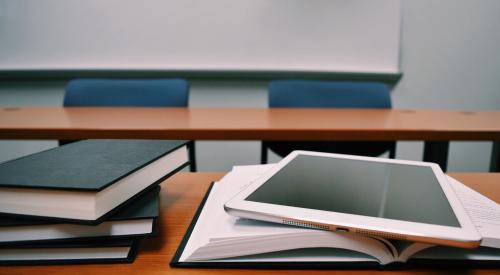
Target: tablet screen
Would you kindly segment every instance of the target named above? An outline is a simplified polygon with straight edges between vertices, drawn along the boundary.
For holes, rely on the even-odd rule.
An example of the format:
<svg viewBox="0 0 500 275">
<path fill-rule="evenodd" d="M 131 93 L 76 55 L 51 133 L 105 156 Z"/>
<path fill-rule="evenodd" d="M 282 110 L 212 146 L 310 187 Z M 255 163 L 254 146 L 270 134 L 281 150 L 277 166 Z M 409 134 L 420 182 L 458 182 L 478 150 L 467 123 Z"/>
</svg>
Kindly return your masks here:
<svg viewBox="0 0 500 275">
<path fill-rule="evenodd" d="M 430 167 L 404 164 L 374 162 L 370 161 L 303 155 L 299 154 L 245 199 L 249 201 L 352 214 L 447 226 L 461 227 L 438 181 Z"/>
</svg>

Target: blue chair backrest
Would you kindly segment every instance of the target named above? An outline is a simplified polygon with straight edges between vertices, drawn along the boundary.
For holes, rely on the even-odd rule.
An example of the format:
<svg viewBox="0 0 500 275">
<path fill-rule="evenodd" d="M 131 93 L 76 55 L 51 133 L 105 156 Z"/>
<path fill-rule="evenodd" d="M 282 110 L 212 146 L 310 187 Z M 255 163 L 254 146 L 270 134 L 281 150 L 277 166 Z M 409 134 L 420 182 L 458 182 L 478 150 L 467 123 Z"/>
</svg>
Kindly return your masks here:
<svg viewBox="0 0 500 275">
<path fill-rule="evenodd" d="M 338 81 L 297 80 L 275 80 L 270 82 L 268 94 L 270 107 L 327 108 L 392 108 L 391 101 L 390 92 L 386 84 L 375 82 L 360 82 Z"/>
<path fill-rule="evenodd" d="M 135 79 L 131 80 L 127 79 L 77 79 L 70 81 L 67 85 L 63 105 L 68 107 L 75 106 L 79 106 L 98 107 L 102 106 L 117 107 L 184 107 L 188 106 L 189 86 L 187 81 L 183 79 Z"/>
</svg>

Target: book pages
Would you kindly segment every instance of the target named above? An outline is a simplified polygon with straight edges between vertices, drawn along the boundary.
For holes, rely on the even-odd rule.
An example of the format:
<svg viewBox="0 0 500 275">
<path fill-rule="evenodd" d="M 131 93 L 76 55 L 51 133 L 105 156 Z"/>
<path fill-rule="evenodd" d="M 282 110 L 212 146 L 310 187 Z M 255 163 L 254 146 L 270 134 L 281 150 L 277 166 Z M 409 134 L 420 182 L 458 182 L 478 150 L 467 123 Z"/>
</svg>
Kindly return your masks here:
<svg viewBox="0 0 500 275">
<path fill-rule="evenodd" d="M 500 205 L 494 201 L 477 192 L 451 177 L 447 176 L 448 179 L 451 185 L 465 209 L 482 238 L 481 246 L 496 248 L 500 248 Z"/>
<path fill-rule="evenodd" d="M 325 257 L 324 253 L 317 256 L 313 255 L 301 254 L 301 260 L 305 257 L 310 261 L 333 261 L 342 259 L 342 261 L 374 261 L 370 254 L 380 263 L 385 264 L 393 260 L 392 254 L 380 241 L 360 235 L 337 233 L 266 222 L 236 218 L 226 213 L 223 208 L 224 203 L 267 171 L 272 165 L 257 165 L 253 166 L 237 166 L 221 180 L 214 185 L 190 238 L 179 261 L 197 261 L 241 256 L 302 248 L 330 247 L 356 251 L 364 253 L 369 255 L 352 252 L 350 258 L 346 258 L 346 252 L 339 258 L 334 257 L 337 253 L 332 251 L 331 257 Z M 277 256 L 266 255 L 261 260 L 271 260 L 275 261 Z M 296 257 L 281 257 L 280 261 L 295 261 Z"/>
</svg>

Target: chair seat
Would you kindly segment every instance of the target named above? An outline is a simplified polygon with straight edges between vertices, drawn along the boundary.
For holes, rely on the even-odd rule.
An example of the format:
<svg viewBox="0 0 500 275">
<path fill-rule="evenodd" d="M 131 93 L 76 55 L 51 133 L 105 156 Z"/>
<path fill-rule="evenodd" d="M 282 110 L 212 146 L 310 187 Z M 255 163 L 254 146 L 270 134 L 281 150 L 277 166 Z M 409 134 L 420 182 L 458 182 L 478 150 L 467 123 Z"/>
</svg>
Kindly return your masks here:
<svg viewBox="0 0 500 275">
<path fill-rule="evenodd" d="M 383 83 L 359 81 L 339 81 L 317 80 L 297 80 L 290 79 L 286 80 L 274 80 L 270 82 L 268 91 L 269 108 L 392 108 L 389 87 Z M 284 157 L 294 150 L 302 150 L 332 153 L 348 154 L 374 157 L 379 156 L 388 151 L 390 158 L 395 158 L 395 141 L 325 141 L 321 142 L 315 141 L 263 141 L 261 149 L 261 163 L 267 163 L 267 150 L 268 148 L 280 156 Z"/>
<path fill-rule="evenodd" d="M 66 86 L 63 104 L 66 107 L 188 107 L 189 84 L 186 80 L 177 78 L 171 79 L 161 78 L 163 79 L 75 79 L 70 81 Z M 194 141 L 190 141 L 188 145 L 190 165 L 190 171 L 196 172 L 195 145 Z M 60 145 L 68 144 L 75 141 L 69 140 L 60 140 Z"/>
</svg>

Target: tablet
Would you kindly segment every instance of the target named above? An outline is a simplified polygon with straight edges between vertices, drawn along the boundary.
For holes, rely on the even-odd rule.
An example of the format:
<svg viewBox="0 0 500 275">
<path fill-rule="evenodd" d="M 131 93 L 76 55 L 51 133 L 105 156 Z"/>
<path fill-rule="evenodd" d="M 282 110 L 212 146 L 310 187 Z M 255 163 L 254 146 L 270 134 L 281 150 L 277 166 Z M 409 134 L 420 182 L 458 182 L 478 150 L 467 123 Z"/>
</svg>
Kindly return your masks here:
<svg viewBox="0 0 500 275">
<path fill-rule="evenodd" d="M 440 168 L 437 164 L 421 162 L 302 151 L 294 151 L 272 168 L 264 175 L 250 184 L 224 205 L 225 211 L 234 216 L 340 232 L 351 232 L 379 237 L 467 248 L 472 248 L 480 245 L 481 238 Z"/>
</svg>

